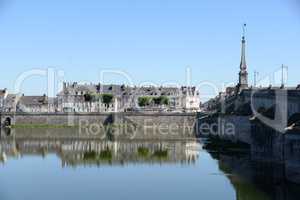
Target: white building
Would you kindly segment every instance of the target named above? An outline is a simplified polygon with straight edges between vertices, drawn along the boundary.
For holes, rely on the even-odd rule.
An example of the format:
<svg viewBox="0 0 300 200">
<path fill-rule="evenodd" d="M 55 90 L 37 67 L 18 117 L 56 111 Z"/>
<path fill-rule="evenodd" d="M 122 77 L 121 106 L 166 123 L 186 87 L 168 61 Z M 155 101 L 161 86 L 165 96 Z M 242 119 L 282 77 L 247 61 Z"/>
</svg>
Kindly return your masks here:
<svg viewBox="0 0 300 200">
<path fill-rule="evenodd" d="M 44 113 L 67 112 L 89 113 L 106 112 L 126 112 L 130 111 L 149 112 L 196 112 L 200 110 L 200 102 L 199 93 L 195 87 L 187 87 L 185 86 L 180 88 L 174 87 L 155 87 L 151 86 L 133 87 L 122 85 L 83 84 L 75 83 L 63 83 L 63 87 L 62 91 L 58 93 L 56 98 L 48 97 L 46 95 L 40 96 L 31 96 L 8 94 L 6 90 L 0 90 L 0 107 L 3 112 L 29 112 Z M 145 97 L 149 101 L 145 104 L 141 104 L 141 99 Z"/>
<path fill-rule="evenodd" d="M 0 110 L 1 112 L 4 106 L 5 100 L 6 99 L 8 94 L 7 89 L 2 89 L 4 90 L 0 90 Z"/>
<path fill-rule="evenodd" d="M 80 85 L 75 82 L 71 84 L 65 83 L 63 85 L 63 89 L 57 96 L 57 110 L 60 112 L 117 112 L 119 109 L 119 100 L 118 96 L 114 96 L 110 93 L 105 93 L 109 99 L 110 96 L 112 98 L 104 102 L 103 97 L 104 93 L 99 90 L 97 85 L 88 84 Z"/>
<path fill-rule="evenodd" d="M 46 95 L 40 96 L 24 96 L 24 95 L 18 98 L 17 107 L 17 112 L 21 112 L 38 113 L 51 113 L 56 112 L 56 100 L 55 98 L 47 97 Z"/>
<path fill-rule="evenodd" d="M 155 87 L 151 86 L 133 87 L 122 85 L 82 84 L 74 83 L 63 83 L 63 90 L 58 95 L 58 111 L 63 112 L 113 112 L 136 111 L 149 111 L 156 112 L 154 111 L 175 112 L 195 112 L 200 110 L 200 102 L 199 93 L 195 87 L 183 87 L 179 88 L 173 87 Z M 152 100 L 146 105 L 141 106 L 138 101 L 142 96 Z M 168 103 L 157 103 L 156 99 L 163 97 L 168 99 Z M 103 95 L 112 98 L 108 101 L 104 102 Z"/>
<path fill-rule="evenodd" d="M 11 94 L 9 94 L 7 89 L 2 89 L 4 90 L 0 90 L 0 112 L 14 112 L 16 111 L 17 95 Z"/>
</svg>

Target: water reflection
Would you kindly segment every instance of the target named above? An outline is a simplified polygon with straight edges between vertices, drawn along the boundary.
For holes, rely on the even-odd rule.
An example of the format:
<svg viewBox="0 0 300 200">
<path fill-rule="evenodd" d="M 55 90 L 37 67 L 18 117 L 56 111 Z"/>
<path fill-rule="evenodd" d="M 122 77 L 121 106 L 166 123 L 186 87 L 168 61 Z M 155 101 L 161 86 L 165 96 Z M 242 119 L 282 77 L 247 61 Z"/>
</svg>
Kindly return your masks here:
<svg viewBox="0 0 300 200">
<path fill-rule="evenodd" d="M 69 133 L 61 134 L 58 138 L 58 133 L 52 134 L 57 136 L 51 137 L 48 130 L 43 130 L 41 129 L 37 138 L 37 133 L 31 132 L 19 132 L 13 136 L 7 135 L 0 142 L 0 150 L 3 157 L 14 157 L 16 158 L 28 155 L 38 155 L 44 157 L 48 154 L 56 154 L 61 160 L 63 167 L 82 165 L 98 165 L 125 165 L 129 163 L 146 163 L 151 164 L 160 163 L 158 164 L 169 163 L 194 164 L 198 158 L 201 145 L 196 140 L 170 141 L 164 141 L 154 140 L 150 141 L 136 140 L 130 140 L 114 141 L 82 138 L 75 136 L 71 138 Z"/>
<path fill-rule="evenodd" d="M 13 131 L 9 134 L 1 132 L 0 149 L 2 164 L 0 168 L 0 193 L 7 194 L 7 198 L 0 199 L 20 199 L 24 196 L 31 197 L 28 199 L 61 199 L 64 194 L 76 199 L 82 197 L 90 199 L 118 199 L 123 198 L 138 199 L 142 198 L 147 199 L 199 199 L 199 197 L 206 199 L 274 199 L 283 200 L 300 198 L 300 189 L 299 184 L 291 183 L 291 180 L 300 180 L 295 174 L 295 167 L 292 172 L 289 165 L 276 164 L 269 162 L 258 162 L 253 159 L 251 153 L 233 154 L 214 152 L 209 153 L 201 148 L 205 144 L 204 140 L 195 139 L 185 140 L 119 140 L 113 141 L 81 138 L 70 130 L 58 129 L 42 129 Z M 36 194 L 36 187 L 53 183 L 50 190 L 46 188 L 41 188 L 40 195 Z M 25 188 L 16 194 L 12 188 Z"/>
<path fill-rule="evenodd" d="M 300 185 L 293 183 L 288 180 L 292 177 L 288 177 L 288 172 L 289 168 L 287 168 L 282 164 L 277 164 L 269 162 L 265 162 L 257 161 L 252 160 L 250 155 L 241 155 L 237 156 L 212 153 L 213 157 L 218 160 L 219 167 L 226 175 L 235 189 L 236 193 L 236 199 L 258 199 L 291 200 L 295 200 L 300 198 Z"/>
</svg>

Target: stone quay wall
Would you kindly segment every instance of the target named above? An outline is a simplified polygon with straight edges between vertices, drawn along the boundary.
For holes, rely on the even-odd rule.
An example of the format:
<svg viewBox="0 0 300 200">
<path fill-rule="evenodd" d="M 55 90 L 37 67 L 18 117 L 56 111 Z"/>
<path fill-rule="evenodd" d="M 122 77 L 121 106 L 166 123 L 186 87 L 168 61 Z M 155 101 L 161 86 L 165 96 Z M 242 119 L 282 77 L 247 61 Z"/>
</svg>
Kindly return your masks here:
<svg viewBox="0 0 300 200">
<path fill-rule="evenodd" d="M 178 114 L 174 113 L 137 113 L 120 113 L 115 115 L 113 120 L 115 124 L 120 124 L 126 126 L 116 130 L 114 134 L 119 138 L 124 138 L 124 135 L 126 138 L 143 139 L 178 139 L 195 138 L 197 134 L 196 133 L 197 116 L 196 113 L 182 113 Z"/>
<path fill-rule="evenodd" d="M 48 127 L 55 126 L 68 126 L 76 128 L 78 133 L 75 135 L 94 137 L 102 137 L 103 135 L 115 138 L 126 139 L 178 139 L 195 137 L 195 126 L 197 117 L 196 113 L 133 113 L 127 112 L 129 113 L 1 113 L 1 128 L 9 120 L 11 125 L 15 125 L 15 127 L 20 128 L 28 127 L 33 128 L 36 126 Z"/>
<path fill-rule="evenodd" d="M 247 116 L 227 115 L 226 115 L 218 114 L 220 115 L 210 116 L 206 116 L 198 119 L 197 127 L 197 131 L 199 135 L 212 135 L 219 136 L 221 139 L 228 140 L 235 142 L 241 142 L 249 144 L 251 144 L 251 126 L 249 118 L 251 117 Z"/>
<path fill-rule="evenodd" d="M 87 120 L 91 123 L 103 123 L 108 119 L 109 115 L 110 114 L 83 114 L 75 113 L 77 114 L 59 113 L 54 113 L 56 114 L 48 113 L 2 113 L 1 116 L 1 125 L 3 125 L 8 118 L 11 122 L 11 125 L 62 125 L 71 126 L 78 125 L 80 120 L 84 120 L 83 119 Z"/>
<path fill-rule="evenodd" d="M 192 125 L 195 123 L 196 113 L 129 113 L 0 113 L 1 121 L 2 125 L 8 117 L 13 125 L 24 124 L 37 124 L 60 125 L 68 125 L 72 120 L 76 125 L 80 119 L 84 119 L 89 121 L 91 123 L 97 122 L 102 123 L 123 122 L 127 120 L 137 124 L 142 125 L 147 121 L 156 124 L 164 123 L 168 124 L 173 123 L 177 123 L 182 126 L 185 123 Z"/>
</svg>

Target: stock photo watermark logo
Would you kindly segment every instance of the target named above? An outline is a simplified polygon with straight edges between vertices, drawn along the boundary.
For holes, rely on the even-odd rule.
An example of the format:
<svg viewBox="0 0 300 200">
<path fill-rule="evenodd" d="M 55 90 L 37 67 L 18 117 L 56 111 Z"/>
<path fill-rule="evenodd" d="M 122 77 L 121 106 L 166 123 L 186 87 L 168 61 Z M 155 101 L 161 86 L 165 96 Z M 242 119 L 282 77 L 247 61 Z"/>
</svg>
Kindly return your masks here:
<svg viewBox="0 0 300 200">
<path fill-rule="evenodd" d="M 89 136 L 96 137 L 102 139 L 110 139 L 114 138 L 127 139 L 156 138 L 162 138 L 162 137 L 178 139 L 183 139 L 191 137 L 196 135 L 195 128 L 197 123 L 197 119 L 192 122 L 188 120 L 184 120 L 183 122 L 159 122 L 155 120 L 143 116 L 139 116 L 140 119 L 138 123 L 134 122 L 130 122 L 129 120 L 121 120 L 121 122 L 115 122 L 107 124 L 100 122 L 91 122 L 91 120 L 85 119 L 79 119 L 79 136 Z M 125 119 L 126 119 L 126 116 L 121 116 Z"/>
<path fill-rule="evenodd" d="M 289 95 L 288 88 L 285 86 L 288 80 L 288 72 L 287 67 L 282 66 L 281 68 L 275 71 L 271 74 L 259 80 L 258 84 L 268 85 L 268 88 L 262 88 L 261 86 L 252 88 L 250 100 L 251 104 L 251 108 L 254 117 L 267 126 L 279 132 L 284 133 L 286 130 L 288 124 L 289 110 Z"/>
<path fill-rule="evenodd" d="M 272 90 L 272 97 L 267 92 L 264 97 L 261 97 L 263 89 L 259 87 L 252 87 L 250 97 L 251 109 L 255 117 L 268 126 L 273 128 L 278 131 L 283 132 L 285 129 L 287 124 L 288 110 L 288 93 L 284 86 L 287 81 L 287 72 L 285 75 L 282 69 L 276 71 L 269 76 L 259 80 L 257 84 L 270 85 L 274 84 L 275 85 L 279 82 L 281 82 L 281 88 L 276 88 L 270 87 L 263 90 Z M 46 69 L 33 69 L 20 74 L 15 82 L 15 94 L 21 95 L 21 93 L 24 82 L 34 76 L 43 77 L 47 80 L 47 97 L 55 97 L 62 89 L 65 78 L 65 72 L 61 70 L 57 70 L 53 68 L 48 68 Z M 137 85 L 135 85 L 132 77 L 127 73 L 121 70 L 108 69 L 104 70 L 99 70 L 99 83 L 104 83 L 107 76 L 115 76 L 122 77 L 122 79 L 126 80 L 126 86 L 134 88 L 141 88 L 145 85 L 151 86 L 154 88 L 159 89 L 161 85 L 151 82 L 142 82 Z M 217 96 L 221 90 L 232 84 L 223 84 L 223 88 L 219 88 L 214 83 L 207 81 L 202 81 L 196 87 L 198 91 L 202 88 L 207 87 L 211 89 L 214 93 L 207 96 L 203 95 L 206 98 Z M 218 130 L 222 129 L 228 134 L 232 134 L 236 130 L 230 125 L 221 123 L 212 125 L 205 124 L 201 125 L 200 130 L 205 129 L 205 131 L 215 132 L 217 126 L 221 126 Z M 100 125 L 93 125 L 88 128 L 89 132 L 102 132 L 98 130 L 105 130 L 104 132 L 112 131 L 114 128 L 113 132 L 120 132 L 120 127 L 110 127 L 106 125 L 98 126 Z M 70 126 L 81 125 L 79 124 L 75 124 L 76 120 L 76 114 L 75 109 L 65 113 L 68 117 L 68 125 Z M 267 110 L 274 106 L 274 119 L 271 119 L 265 116 L 261 112 L 260 107 L 263 107 Z M 191 78 L 191 72 L 190 68 L 186 68 L 186 84 L 190 85 L 192 81 Z M 132 102 L 132 104 L 137 104 L 135 97 L 135 93 L 139 93 L 138 89 L 133 91 L 133 94 L 129 96 L 130 100 L 126 102 Z M 167 84 L 179 88 L 181 84 L 173 82 L 164 82 Z M 158 126 L 156 131 L 163 135 L 163 127 Z M 127 124 L 126 130 L 130 128 L 132 133 L 134 129 L 133 125 Z M 171 133 L 175 125 L 169 125 L 168 128 Z M 90 81 L 81 81 L 82 84 L 90 84 Z M 121 110 L 129 105 L 120 105 Z M 225 105 L 221 105 L 221 111 L 225 110 Z M 100 91 L 103 84 L 100 84 Z M 274 100 L 269 101 L 270 97 Z"/>
<path fill-rule="evenodd" d="M 197 124 L 196 129 L 197 136 L 199 134 L 201 134 L 201 136 L 206 136 L 211 135 L 225 137 L 234 137 L 236 134 L 236 128 L 235 124 L 232 123 L 220 118 L 221 117 L 219 117 L 217 122 L 211 123 L 204 122 Z"/>
<path fill-rule="evenodd" d="M 124 110 L 128 107 L 135 107 L 138 103 L 136 97 L 143 92 L 144 87 L 149 87 L 153 89 L 153 93 L 159 93 L 160 88 L 164 86 L 172 88 L 180 88 L 183 86 L 176 82 L 164 81 L 160 84 L 149 81 L 145 82 L 141 82 L 138 84 L 134 84 L 134 78 L 127 73 L 121 70 L 113 69 L 102 69 L 98 71 L 99 77 L 99 81 L 93 84 L 89 81 L 77 81 L 68 83 L 66 84 L 71 85 L 75 84 L 81 87 L 86 87 L 86 91 L 87 90 L 93 86 L 97 87 L 97 91 L 102 91 L 105 84 L 106 77 L 113 76 L 126 81 L 120 86 L 125 87 L 123 88 L 129 87 L 133 89 L 130 91 L 130 95 L 126 95 L 126 103 L 118 104 L 118 110 Z M 29 79 L 37 77 L 42 78 L 44 83 L 46 82 L 44 95 L 48 100 L 48 97 L 54 101 L 55 96 L 57 100 L 56 103 L 60 104 L 61 107 L 58 106 L 59 109 L 51 112 L 63 112 L 62 108 L 64 103 L 64 99 L 57 99 L 58 95 L 64 95 L 62 94 L 65 84 L 65 78 L 66 72 L 52 68 L 48 68 L 44 69 L 34 69 L 26 71 L 20 74 L 16 79 L 14 87 L 14 93 L 19 97 L 25 94 L 22 92 L 25 87 L 26 83 L 32 81 Z M 207 87 L 212 88 L 215 94 L 217 94 L 217 88 L 212 84 L 208 82 L 201 82 L 197 87 L 192 88 L 198 88 L 195 90 L 199 91 L 201 87 Z M 76 108 L 76 103 L 72 102 L 74 94 L 69 94 L 65 98 L 70 98 L 65 101 L 65 106 L 72 108 Z M 191 83 L 191 70 L 188 68 L 186 68 L 186 84 L 188 87 Z M 76 112 L 81 112 L 74 109 L 71 109 L 66 113 L 70 115 L 69 125 L 73 125 L 74 119 L 72 115 Z M 108 83 L 105 85 L 113 85 L 113 83 Z M 41 84 L 41 89 L 45 85 Z M 18 110 L 16 109 L 17 103 L 14 110 Z M 24 112 L 30 112 L 25 110 Z"/>
</svg>

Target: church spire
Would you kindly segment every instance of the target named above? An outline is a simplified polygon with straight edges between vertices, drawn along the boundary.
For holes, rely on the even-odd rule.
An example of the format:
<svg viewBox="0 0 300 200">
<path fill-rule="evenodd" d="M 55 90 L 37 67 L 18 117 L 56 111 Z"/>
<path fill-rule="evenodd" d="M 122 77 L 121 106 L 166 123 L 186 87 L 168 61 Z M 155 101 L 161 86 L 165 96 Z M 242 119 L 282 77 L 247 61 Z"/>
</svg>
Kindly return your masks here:
<svg viewBox="0 0 300 200">
<path fill-rule="evenodd" d="M 242 44 L 241 56 L 240 69 L 243 70 L 247 70 L 246 59 L 246 55 L 244 54 L 246 54 L 245 50 L 246 46 L 245 33 L 246 24 L 243 25 L 243 29 Z"/>
<path fill-rule="evenodd" d="M 241 55 L 240 69 L 239 76 L 239 90 L 240 90 L 244 89 L 248 87 L 248 76 L 246 60 L 246 46 L 245 33 L 246 23 L 245 25 L 244 23 L 243 28 L 242 44 Z"/>
</svg>

